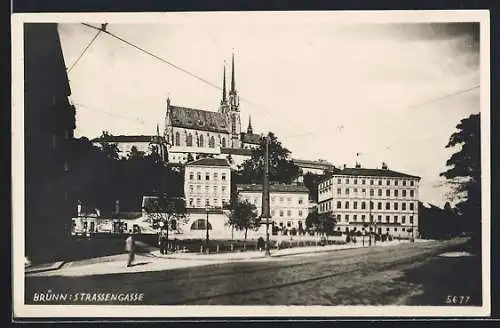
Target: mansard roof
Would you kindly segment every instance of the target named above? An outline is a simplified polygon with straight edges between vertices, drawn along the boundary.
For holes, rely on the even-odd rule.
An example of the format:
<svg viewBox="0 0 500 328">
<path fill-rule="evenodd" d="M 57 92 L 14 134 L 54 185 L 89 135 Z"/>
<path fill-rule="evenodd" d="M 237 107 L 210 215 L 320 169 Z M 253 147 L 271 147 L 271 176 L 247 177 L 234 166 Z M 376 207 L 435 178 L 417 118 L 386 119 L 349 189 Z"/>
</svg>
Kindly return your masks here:
<svg viewBox="0 0 500 328">
<path fill-rule="evenodd" d="M 222 113 L 204 110 L 190 108 L 170 105 L 171 117 L 171 123 L 173 127 L 175 127 L 221 133 L 230 133 L 229 126 L 226 115 Z"/>
<path fill-rule="evenodd" d="M 352 176 L 373 177 L 396 178 L 403 178 L 416 179 L 420 180 L 420 177 L 387 169 L 381 169 L 359 168 L 343 168 L 345 169 L 337 170 L 320 181 L 321 182 L 327 180 L 335 176 Z"/>
<path fill-rule="evenodd" d="M 186 166 L 225 166 L 229 167 L 230 166 L 227 160 L 226 159 L 214 158 L 204 158 L 197 160 L 187 163 Z"/>
<path fill-rule="evenodd" d="M 260 145 L 261 140 L 262 136 L 258 134 L 241 132 L 241 141 L 244 143 L 251 144 Z"/>
</svg>

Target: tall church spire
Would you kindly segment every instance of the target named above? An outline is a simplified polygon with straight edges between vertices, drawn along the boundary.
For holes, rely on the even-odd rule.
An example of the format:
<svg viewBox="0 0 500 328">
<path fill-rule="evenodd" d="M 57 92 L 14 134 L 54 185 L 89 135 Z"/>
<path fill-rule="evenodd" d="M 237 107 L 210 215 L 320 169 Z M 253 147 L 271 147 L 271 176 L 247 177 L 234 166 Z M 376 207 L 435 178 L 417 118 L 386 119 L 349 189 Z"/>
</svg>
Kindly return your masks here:
<svg viewBox="0 0 500 328">
<path fill-rule="evenodd" d="M 226 94 L 226 64 L 224 60 L 223 77 L 223 91 L 221 103 L 222 104 L 226 103 L 227 99 Z"/>
<path fill-rule="evenodd" d="M 249 114 L 249 122 L 247 130 L 248 135 L 249 134 L 253 134 L 253 130 L 251 122 L 251 117 Z"/>
<path fill-rule="evenodd" d="M 229 91 L 233 94 L 236 93 L 235 84 L 235 72 L 234 57 L 234 53 L 233 51 L 232 58 L 232 69 L 231 86 L 231 91 Z"/>
</svg>

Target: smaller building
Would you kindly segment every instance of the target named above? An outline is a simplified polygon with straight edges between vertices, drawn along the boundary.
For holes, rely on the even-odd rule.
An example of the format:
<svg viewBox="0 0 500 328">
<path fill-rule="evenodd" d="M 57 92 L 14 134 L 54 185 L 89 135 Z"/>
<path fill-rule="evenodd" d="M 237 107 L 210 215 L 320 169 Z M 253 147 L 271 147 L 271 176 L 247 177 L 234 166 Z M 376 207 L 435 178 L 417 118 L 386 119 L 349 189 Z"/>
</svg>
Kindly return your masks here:
<svg viewBox="0 0 500 328">
<path fill-rule="evenodd" d="M 118 154 L 120 158 L 127 158 L 132 150 L 134 148 L 145 155 L 150 155 L 153 151 L 157 152 L 165 162 L 167 158 L 167 149 L 165 139 L 158 135 L 111 135 L 105 131 L 103 135 L 92 140 L 93 144 L 98 146 L 102 143 L 115 144 L 118 148 L 119 152 Z"/>
<path fill-rule="evenodd" d="M 229 203 L 231 192 L 231 174 L 230 165 L 226 159 L 214 158 L 203 158 L 186 164 L 185 168 L 184 191 L 186 202 L 186 208 L 204 208 L 208 207 L 215 208 L 223 208 L 224 204 Z"/>
<path fill-rule="evenodd" d="M 270 209 L 271 219 L 274 226 L 283 231 L 289 231 L 295 228 L 298 231 L 306 228 L 305 221 L 308 215 L 309 211 L 311 205 L 308 200 L 308 190 L 305 186 L 296 184 L 289 185 L 283 184 L 270 184 Z M 262 207 L 262 194 L 263 188 L 261 184 L 239 184 L 237 187 L 238 196 L 240 200 L 245 200 L 255 205 L 259 216 L 261 215 Z"/>
</svg>

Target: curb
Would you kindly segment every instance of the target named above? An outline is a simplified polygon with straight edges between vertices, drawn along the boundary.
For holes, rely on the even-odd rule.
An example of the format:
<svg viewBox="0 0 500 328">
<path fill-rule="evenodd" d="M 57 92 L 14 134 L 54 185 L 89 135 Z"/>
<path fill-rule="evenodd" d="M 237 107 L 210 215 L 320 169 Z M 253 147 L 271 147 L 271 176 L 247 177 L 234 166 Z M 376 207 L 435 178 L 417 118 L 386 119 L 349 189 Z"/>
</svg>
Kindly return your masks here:
<svg viewBox="0 0 500 328">
<path fill-rule="evenodd" d="M 55 262 L 52 266 L 48 267 L 36 268 L 36 266 L 32 266 L 25 268 L 25 274 L 41 273 L 42 272 L 55 271 L 60 269 L 67 263 L 64 261 L 58 261 L 60 262 Z"/>
</svg>

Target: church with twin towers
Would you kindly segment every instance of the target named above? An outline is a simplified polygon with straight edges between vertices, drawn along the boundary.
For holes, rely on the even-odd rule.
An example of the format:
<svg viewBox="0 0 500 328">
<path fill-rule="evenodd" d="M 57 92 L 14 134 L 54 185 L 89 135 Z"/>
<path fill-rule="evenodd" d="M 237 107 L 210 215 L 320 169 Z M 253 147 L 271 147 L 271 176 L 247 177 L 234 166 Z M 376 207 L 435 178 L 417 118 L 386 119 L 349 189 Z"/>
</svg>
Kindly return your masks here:
<svg viewBox="0 0 500 328">
<path fill-rule="evenodd" d="M 243 156 L 249 156 L 251 149 L 259 146 L 262 135 L 254 134 L 250 116 L 246 130 L 242 130 L 240 105 L 240 101 L 236 85 L 234 54 L 232 54 L 231 67 L 231 78 L 228 92 L 226 84 L 226 69 L 225 64 L 223 70 L 222 97 L 217 111 L 185 107 L 174 103 L 169 97 L 166 102 L 165 125 L 163 136 L 167 147 L 168 161 L 174 163 L 186 163 L 190 158 L 195 159 L 206 156 L 225 157 L 229 155 L 238 157 Z"/>
</svg>

